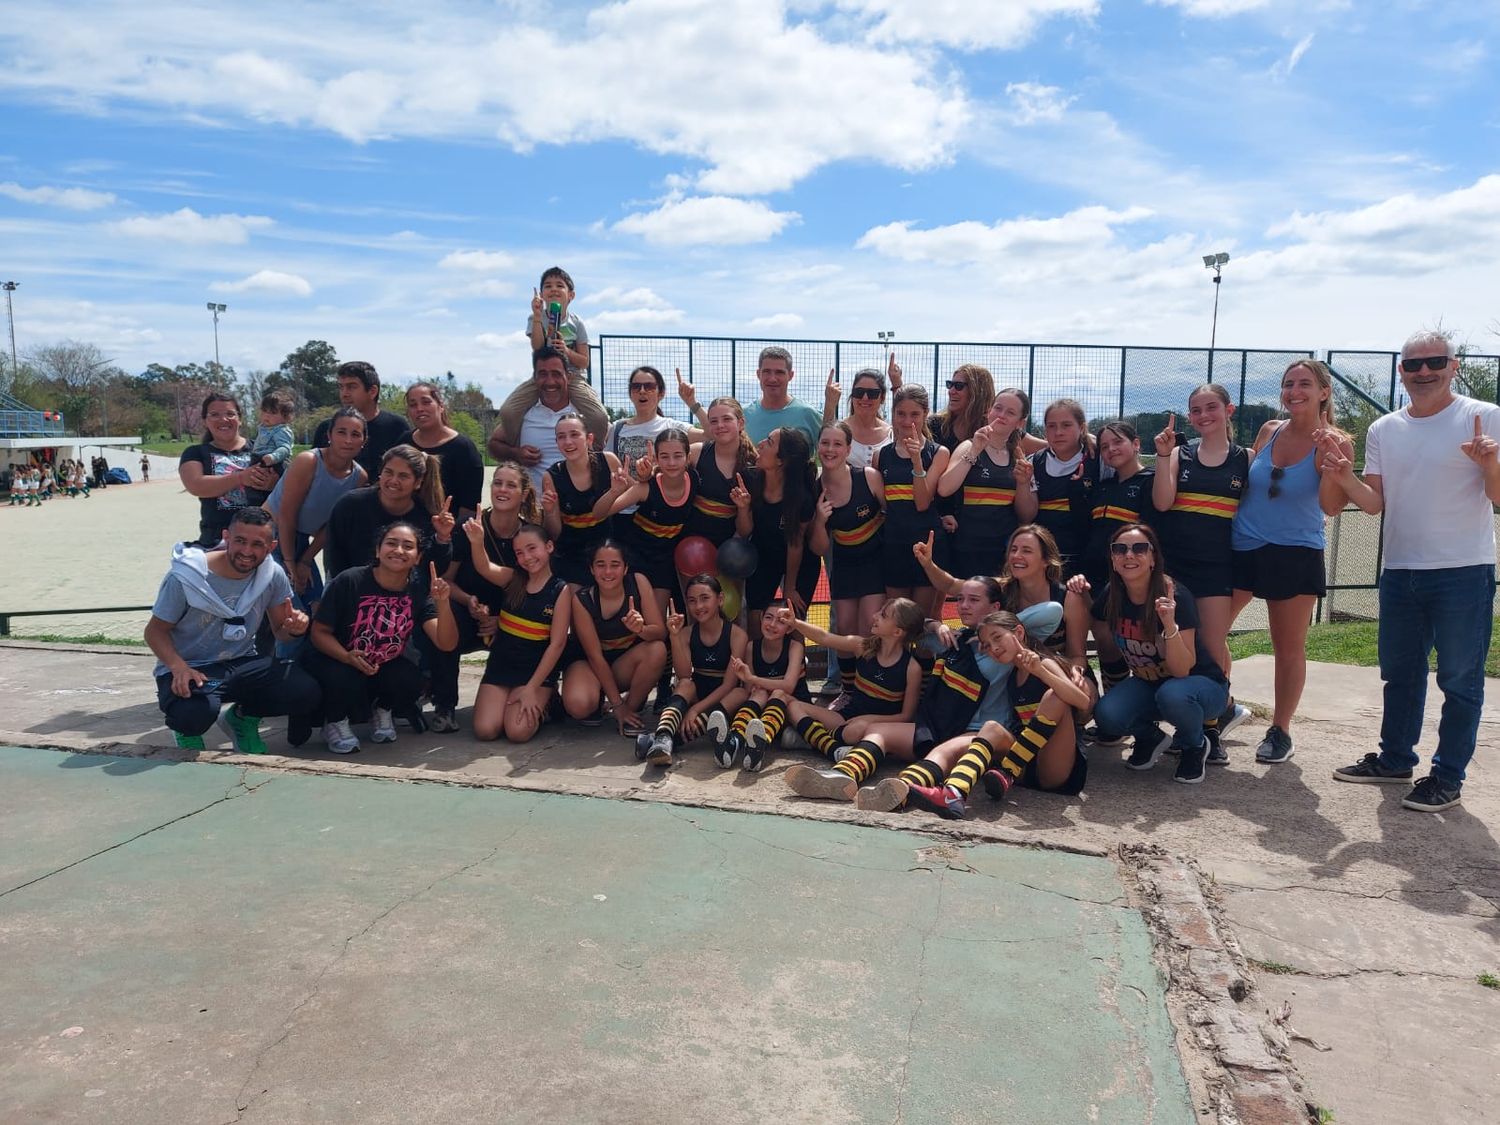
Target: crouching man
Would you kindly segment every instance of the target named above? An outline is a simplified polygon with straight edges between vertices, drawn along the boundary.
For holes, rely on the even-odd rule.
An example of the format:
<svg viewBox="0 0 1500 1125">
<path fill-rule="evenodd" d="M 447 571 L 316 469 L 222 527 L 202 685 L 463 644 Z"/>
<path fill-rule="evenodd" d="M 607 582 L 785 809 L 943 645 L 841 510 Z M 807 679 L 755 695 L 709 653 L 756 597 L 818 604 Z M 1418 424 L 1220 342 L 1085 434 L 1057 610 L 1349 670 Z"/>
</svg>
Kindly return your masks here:
<svg viewBox="0 0 1500 1125">
<path fill-rule="evenodd" d="M 316 682 L 296 665 L 256 655 L 255 640 L 263 618 L 268 618 L 276 639 L 285 641 L 307 633 L 309 617 L 292 606 L 292 590 L 283 568 L 269 557 L 276 542 L 271 515 L 259 507 L 242 507 L 234 514 L 218 549 L 179 545 L 174 551 L 171 567 L 160 585 L 144 638 L 158 660 L 155 670 L 159 704 L 180 748 L 203 750 L 203 734 L 217 722 L 239 753 L 265 753 L 258 726 L 262 717 L 307 714 L 319 706 L 320 692 Z"/>
</svg>

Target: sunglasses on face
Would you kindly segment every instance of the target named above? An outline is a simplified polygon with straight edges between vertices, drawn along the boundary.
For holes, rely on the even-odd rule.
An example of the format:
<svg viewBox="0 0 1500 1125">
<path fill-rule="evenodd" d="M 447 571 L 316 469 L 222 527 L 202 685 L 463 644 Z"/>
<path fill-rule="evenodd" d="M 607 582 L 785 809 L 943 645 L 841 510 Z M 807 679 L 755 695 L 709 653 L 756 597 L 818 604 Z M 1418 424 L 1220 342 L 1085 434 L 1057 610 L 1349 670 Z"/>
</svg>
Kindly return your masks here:
<svg viewBox="0 0 1500 1125">
<path fill-rule="evenodd" d="M 945 385 L 949 391 L 966 390 L 968 386 L 967 381 L 955 380 L 947 380 Z"/>
<path fill-rule="evenodd" d="M 1281 482 L 1285 475 L 1286 470 L 1282 467 L 1273 465 L 1270 474 L 1271 483 L 1268 488 L 1268 497 L 1274 499 L 1282 493 Z"/>
<path fill-rule="evenodd" d="M 882 393 L 879 388 L 867 387 L 860 387 L 852 390 L 850 395 L 851 399 L 860 400 L 858 399 L 878 400 Z"/>
<path fill-rule="evenodd" d="M 657 389 L 655 382 L 648 382 L 646 383 L 632 383 L 629 388 L 631 393 L 640 392 L 649 392 Z"/>
<path fill-rule="evenodd" d="M 1451 357 L 1443 356 L 1403 358 L 1401 362 L 1403 372 L 1413 374 L 1419 372 L 1424 366 L 1430 371 L 1440 371 L 1446 368 L 1452 361 Z"/>
<path fill-rule="evenodd" d="M 1122 558 L 1128 555 L 1145 556 L 1151 551 L 1151 544 L 1147 542 L 1135 542 L 1127 543 L 1117 542 L 1110 545 L 1111 555 Z"/>
</svg>

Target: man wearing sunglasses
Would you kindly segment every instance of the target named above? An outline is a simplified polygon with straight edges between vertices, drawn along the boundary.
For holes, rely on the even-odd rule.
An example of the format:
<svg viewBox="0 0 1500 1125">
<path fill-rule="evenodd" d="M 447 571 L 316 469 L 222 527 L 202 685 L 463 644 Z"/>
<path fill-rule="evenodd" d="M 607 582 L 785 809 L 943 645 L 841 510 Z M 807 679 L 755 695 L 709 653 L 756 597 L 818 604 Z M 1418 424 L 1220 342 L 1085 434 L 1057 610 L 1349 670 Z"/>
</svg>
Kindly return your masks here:
<svg viewBox="0 0 1500 1125">
<path fill-rule="evenodd" d="M 1444 697 L 1436 750 L 1429 775 L 1417 781 L 1402 803 L 1408 809 L 1436 812 L 1459 803 L 1467 766 L 1474 753 L 1483 699 L 1484 665 L 1491 641 L 1496 560 L 1493 505 L 1500 503 L 1500 407 L 1453 393 L 1452 384 L 1459 367 L 1452 340 L 1444 333 L 1424 330 L 1409 338 L 1401 351 L 1400 374 L 1409 404 L 1377 420 L 1368 430 L 1363 481 L 1326 432 L 1319 444 L 1326 470 L 1361 509 L 1372 514 L 1384 512 L 1379 597 L 1379 659 L 1385 687 L 1380 750 L 1333 772 L 1338 781 L 1410 785 L 1419 757 L 1414 748 L 1422 729 L 1430 651 L 1437 649 L 1437 681 Z"/>
</svg>

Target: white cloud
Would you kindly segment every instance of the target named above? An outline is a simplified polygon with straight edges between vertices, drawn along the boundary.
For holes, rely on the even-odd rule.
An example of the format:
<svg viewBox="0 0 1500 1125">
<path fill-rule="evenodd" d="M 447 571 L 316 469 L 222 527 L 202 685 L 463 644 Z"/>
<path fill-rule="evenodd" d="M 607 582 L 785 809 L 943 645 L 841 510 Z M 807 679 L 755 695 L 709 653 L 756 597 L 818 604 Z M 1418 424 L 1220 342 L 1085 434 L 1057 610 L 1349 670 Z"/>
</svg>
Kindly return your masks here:
<svg viewBox="0 0 1500 1125">
<path fill-rule="evenodd" d="M 686 313 L 648 287 L 637 287 L 626 289 L 619 287 L 608 287 L 588 296 L 588 307 L 601 309 L 587 316 L 586 322 L 595 332 L 655 330 L 684 322 Z"/>
<path fill-rule="evenodd" d="M 1011 49 L 1026 44 L 1043 21 L 1060 15 L 1091 19 L 1098 12 L 1098 0 L 836 0 L 837 8 L 859 14 L 872 22 L 868 32 L 870 40 L 881 43 L 925 42 L 966 49 L 996 48 Z"/>
<path fill-rule="evenodd" d="M 627 289 L 617 286 L 611 286 L 585 296 L 587 303 L 594 307 L 610 305 L 619 305 L 636 308 L 646 308 L 663 309 L 672 308 L 671 304 L 648 287 L 635 287 Z"/>
<path fill-rule="evenodd" d="M 517 347 L 529 347 L 529 341 L 523 332 L 518 331 L 513 333 L 503 334 L 489 332 L 477 334 L 474 338 L 476 343 L 487 349 L 496 350 L 502 350 L 513 349 Z"/>
<path fill-rule="evenodd" d="M 516 262 L 513 256 L 501 251 L 466 250 L 450 252 L 439 263 L 440 268 L 481 272 L 495 272 L 515 269 Z"/>
<path fill-rule="evenodd" d="M 1054 122 L 1060 119 L 1075 97 L 1064 95 L 1060 88 L 1031 82 L 1009 83 L 1005 91 L 1012 103 L 1011 118 L 1015 124 L 1024 126 L 1042 122 Z"/>
<path fill-rule="evenodd" d="M 254 292 L 279 293 L 302 297 L 310 296 L 314 289 L 305 278 L 295 274 L 268 269 L 262 269 L 238 281 L 228 282 L 214 282 L 209 287 L 211 291 L 225 293 Z"/>
<path fill-rule="evenodd" d="M 748 329 L 772 332 L 788 332 L 802 328 L 805 324 L 804 318 L 800 314 L 786 312 L 757 317 L 750 320 L 747 325 Z"/>
<path fill-rule="evenodd" d="M 614 224 L 611 229 L 616 232 L 637 235 L 654 245 L 738 245 L 765 241 L 776 236 L 790 223 L 801 220 L 796 212 L 774 210 L 762 202 L 719 196 L 708 196 L 669 200 L 653 211 L 632 214 Z"/>
<path fill-rule="evenodd" d="M 1310 48 L 1315 38 L 1315 33 L 1309 33 L 1296 43 L 1290 53 L 1285 59 L 1277 61 L 1271 68 L 1271 76 L 1278 80 L 1284 80 L 1289 76 Z"/>
<path fill-rule="evenodd" d="M 1245 13 L 1269 6 L 1271 0 L 1150 0 L 1160 6 L 1178 8 L 1187 15 L 1201 18 L 1221 18 Z"/>
<path fill-rule="evenodd" d="M 135 217 L 111 224 L 111 229 L 132 237 L 192 244 L 242 244 L 247 241 L 251 231 L 269 229 L 274 223 L 270 217 L 227 214 L 204 216 L 189 207 L 169 214 Z"/>
<path fill-rule="evenodd" d="M 922 230 L 915 229 L 910 221 L 894 222 L 870 229 L 857 241 L 857 247 L 902 260 L 950 263 L 994 261 L 1002 257 L 1022 259 L 1091 252 L 1115 238 L 1115 227 L 1148 219 L 1152 210 L 1137 206 L 1118 211 L 1091 205 L 1054 218 L 1017 218 L 990 224 L 968 221 Z"/>
<path fill-rule="evenodd" d="M 114 203 L 117 197 L 112 193 L 95 191 L 81 188 L 61 188 L 49 186 L 27 188 L 13 182 L 0 183 L 0 194 L 21 202 L 58 207 L 70 210 L 87 211 L 100 209 Z"/>
<path fill-rule="evenodd" d="M 506 282 L 495 279 L 484 279 L 466 287 L 465 292 L 470 295 L 488 298 L 507 298 L 516 294 L 516 286 L 512 283 Z"/>
</svg>

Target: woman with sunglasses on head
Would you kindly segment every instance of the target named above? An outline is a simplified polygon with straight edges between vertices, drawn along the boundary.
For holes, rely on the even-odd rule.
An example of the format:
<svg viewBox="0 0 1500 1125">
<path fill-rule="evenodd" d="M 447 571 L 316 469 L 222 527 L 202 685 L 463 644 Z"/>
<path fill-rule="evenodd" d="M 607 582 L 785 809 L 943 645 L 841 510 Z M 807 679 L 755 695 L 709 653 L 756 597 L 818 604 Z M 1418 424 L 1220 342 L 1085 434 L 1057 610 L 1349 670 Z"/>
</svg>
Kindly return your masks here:
<svg viewBox="0 0 1500 1125">
<path fill-rule="evenodd" d="M 1232 620 L 1254 597 L 1266 600 L 1274 658 L 1275 699 L 1272 722 L 1256 751 L 1257 761 L 1276 764 L 1288 760 L 1294 752 L 1289 729 L 1306 681 L 1306 636 L 1317 599 L 1325 595 L 1325 519 L 1343 510 L 1344 492 L 1332 475 L 1324 480 L 1320 443 L 1331 440 L 1345 457 L 1353 454 L 1349 439 L 1333 422 L 1331 373 L 1323 362 L 1307 359 L 1290 363 L 1282 377 L 1280 405 L 1288 418 L 1266 422 L 1257 436 L 1246 487 L 1232 521 L 1233 573 Z"/>
<path fill-rule="evenodd" d="M 886 377 L 874 368 L 865 368 L 856 372 L 851 382 L 849 415 L 842 420 L 850 432 L 849 467 L 859 469 L 872 464 L 879 451 L 892 442 L 893 430 L 880 415 L 886 399 Z M 836 420 L 841 390 L 835 367 L 830 373 L 825 387 L 824 427 Z"/>
<path fill-rule="evenodd" d="M 1228 680 L 1201 636 L 1195 600 L 1190 592 L 1167 574 L 1157 533 L 1145 524 L 1128 524 L 1118 530 L 1110 541 L 1111 571 L 1106 589 L 1094 592 L 1084 575 L 1074 576 L 1067 585 L 1070 594 L 1090 599 L 1095 635 L 1109 634 L 1129 667 L 1130 675 L 1101 696 L 1094 710 L 1095 724 L 1105 741 L 1131 734 L 1135 741 L 1125 767 L 1140 771 L 1151 769 L 1170 745 L 1179 756 L 1174 780 L 1193 785 L 1203 781 L 1209 747 L 1204 725 L 1222 712 L 1228 697 Z M 1156 723 L 1161 720 L 1175 731 L 1167 736 Z"/>
</svg>

